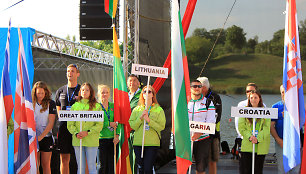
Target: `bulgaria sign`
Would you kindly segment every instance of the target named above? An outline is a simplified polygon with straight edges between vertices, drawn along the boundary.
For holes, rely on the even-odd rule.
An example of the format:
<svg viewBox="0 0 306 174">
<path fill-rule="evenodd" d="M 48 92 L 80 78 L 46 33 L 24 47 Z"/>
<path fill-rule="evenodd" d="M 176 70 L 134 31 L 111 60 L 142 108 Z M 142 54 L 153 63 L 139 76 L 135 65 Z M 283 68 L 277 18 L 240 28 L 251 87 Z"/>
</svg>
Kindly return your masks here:
<svg viewBox="0 0 306 174">
<path fill-rule="evenodd" d="M 168 78 L 168 68 L 167 68 L 152 66 L 137 64 L 132 64 L 132 69 L 131 73 L 133 74 L 146 76 L 157 77 L 164 78 Z"/>
<path fill-rule="evenodd" d="M 254 118 L 264 118 L 277 119 L 278 117 L 278 109 L 276 108 L 272 108 L 250 107 L 231 107 L 231 117 L 237 117 Z"/>
<path fill-rule="evenodd" d="M 212 123 L 199 122 L 193 121 L 189 121 L 189 124 L 190 132 L 204 133 L 211 134 L 215 134 L 215 128 L 216 124 Z"/>
<path fill-rule="evenodd" d="M 60 110 L 58 115 L 59 119 L 59 121 L 104 121 L 104 111 L 74 111 Z"/>
</svg>

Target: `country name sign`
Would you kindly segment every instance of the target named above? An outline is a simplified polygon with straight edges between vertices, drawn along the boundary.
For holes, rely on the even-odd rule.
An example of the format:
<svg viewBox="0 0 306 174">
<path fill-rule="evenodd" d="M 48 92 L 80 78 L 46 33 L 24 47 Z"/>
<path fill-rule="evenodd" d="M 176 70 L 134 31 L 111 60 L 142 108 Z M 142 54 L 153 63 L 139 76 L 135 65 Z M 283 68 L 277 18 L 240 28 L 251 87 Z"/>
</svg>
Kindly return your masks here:
<svg viewBox="0 0 306 174">
<path fill-rule="evenodd" d="M 167 68 L 152 66 L 137 64 L 132 64 L 132 69 L 131 73 L 134 74 L 146 76 L 157 77 L 164 78 L 168 78 L 168 68 Z"/>
<path fill-rule="evenodd" d="M 237 117 L 254 118 L 264 118 L 277 119 L 278 117 L 278 109 L 276 108 L 264 108 L 246 107 L 231 107 L 231 117 Z"/>
<path fill-rule="evenodd" d="M 211 123 L 199 122 L 193 121 L 189 121 L 189 124 L 190 132 L 204 133 L 211 134 L 215 134 L 215 125 L 217 124 Z"/>
<path fill-rule="evenodd" d="M 60 110 L 58 115 L 59 119 L 59 121 L 104 121 L 104 111 L 74 111 Z"/>
</svg>

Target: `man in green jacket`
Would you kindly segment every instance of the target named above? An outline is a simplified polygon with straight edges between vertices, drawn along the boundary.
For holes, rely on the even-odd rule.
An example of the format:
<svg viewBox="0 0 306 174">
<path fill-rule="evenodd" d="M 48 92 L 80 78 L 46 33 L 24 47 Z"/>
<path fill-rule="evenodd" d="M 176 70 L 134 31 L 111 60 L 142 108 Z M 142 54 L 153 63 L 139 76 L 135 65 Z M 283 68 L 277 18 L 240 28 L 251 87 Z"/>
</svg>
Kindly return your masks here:
<svg viewBox="0 0 306 174">
<path fill-rule="evenodd" d="M 138 104 L 141 91 L 140 87 L 140 83 L 139 79 L 136 75 L 132 74 L 128 77 L 127 84 L 127 85 L 129 89 L 129 94 L 128 92 L 130 104 L 131 110 L 132 111 Z M 134 150 L 133 149 L 133 145 L 134 131 L 132 131 L 129 140 L 129 144 L 130 154 L 133 154 L 131 155 L 130 156 L 130 160 L 132 171 L 132 173 L 136 173 L 135 158 Z"/>
<path fill-rule="evenodd" d="M 128 92 L 130 104 L 131 110 L 132 111 L 138 104 L 139 98 L 141 91 L 140 86 L 140 82 L 137 76 L 132 74 L 128 77 L 127 84 L 127 85 L 129 89 L 129 94 Z"/>
</svg>

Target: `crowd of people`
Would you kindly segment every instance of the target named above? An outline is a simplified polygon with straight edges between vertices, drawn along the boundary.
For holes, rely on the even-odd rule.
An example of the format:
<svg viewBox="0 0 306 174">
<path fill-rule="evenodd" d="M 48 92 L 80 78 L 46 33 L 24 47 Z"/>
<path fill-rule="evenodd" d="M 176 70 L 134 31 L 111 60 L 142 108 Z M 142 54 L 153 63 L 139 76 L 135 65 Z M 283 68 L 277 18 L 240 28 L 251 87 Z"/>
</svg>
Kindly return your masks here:
<svg viewBox="0 0 306 174">
<path fill-rule="evenodd" d="M 36 82 L 33 87 L 32 92 L 34 115 L 36 123 L 37 137 L 39 144 L 38 163 L 42 168 L 44 174 L 52 173 L 50 165 L 54 141 L 52 130 L 56 117 L 56 113 L 61 110 L 82 111 L 104 111 L 104 121 L 82 121 L 82 129 L 79 121 L 60 121 L 57 138 L 57 148 L 60 154 L 60 171 L 64 174 L 71 172 L 68 163 L 76 162 L 72 165 L 78 166 L 78 170 L 82 169 L 81 173 L 92 174 L 101 173 L 110 174 L 114 173 L 114 162 L 115 148 L 118 144 L 120 124 L 114 122 L 114 103 L 110 102 L 111 90 L 109 86 L 102 84 L 98 86 L 97 98 L 93 86 L 88 83 L 78 84 L 79 70 L 76 64 L 69 64 L 66 74 L 68 82 L 56 91 L 55 102 L 51 98 L 51 93 L 46 83 L 41 81 Z M 129 91 L 130 106 L 132 111 L 129 121 L 132 130 L 129 141 L 131 162 L 135 159 L 136 164 L 131 166 L 133 173 L 148 174 L 155 172 L 153 167 L 161 141 L 161 131 L 165 129 L 166 121 L 164 110 L 158 103 L 155 89 L 151 86 L 146 86 L 141 89 L 139 77 L 131 74 L 126 81 Z M 216 174 L 220 151 L 220 123 L 222 112 L 222 102 L 220 96 L 211 90 L 208 78 L 201 77 L 191 82 L 191 99 L 188 103 L 188 114 L 189 120 L 216 124 L 215 134 L 191 132 L 193 154 L 196 165 L 196 174 L 203 174 L 208 168 L 210 174 Z M 255 173 L 262 174 L 265 156 L 269 152 L 270 134 L 274 137 L 279 173 L 283 173 L 282 156 L 283 112 L 284 104 L 283 100 L 271 106 L 278 109 L 278 119 L 259 118 L 254 121 L 249 118 L 240 118 L 236 117 L 235 124 L 238 136 L 235 141 L 235 148 L 239 162 L 239 170 L 241 174 L 248 174 L 252 172 L 252 147 L 255 143 Z M 239 107 L 266 107 L 255 83 L 249 83 L 246 87 L 246 99 L 238 104 Z M 143 131 L 145 131 L 144 142 L 144 153 L 142 158 L 142 147 Z M 284 87 L 279 87 L 284 100 Z M 255 122 L 255 136 L 251 133 Z M 79 156 L 82 151 L 82 162 Z M 82 140 L 82 145 L 80 148 L 80 140 Z"/>
</svg>

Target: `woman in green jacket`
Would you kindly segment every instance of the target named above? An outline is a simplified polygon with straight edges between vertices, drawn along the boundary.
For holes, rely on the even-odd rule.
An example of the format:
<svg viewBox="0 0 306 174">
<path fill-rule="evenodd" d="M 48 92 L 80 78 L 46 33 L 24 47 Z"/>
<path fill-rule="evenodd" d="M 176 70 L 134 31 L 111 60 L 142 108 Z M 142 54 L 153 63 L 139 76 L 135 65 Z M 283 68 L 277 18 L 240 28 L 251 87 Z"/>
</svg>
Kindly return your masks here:
<svg viewBox="0 0 306 174">
<path fill-rule="evenodd" d="M 109 86 L 105 85 L 99 85 L 98 88 L 98 98 L 101 103 L 100 103 L 102 108 L 104 112 L 104 121 L 103 128 L 100 133 L 99 141 L 98 156 L 98 173 L 101 174 L 113 174 L 114 172 L 114 145 L 116 145 L 119 141 L 119 135 L 114 133 L 115 129 L 117 133 L 119 133 L 119 129 L 117 129 L 117 124 L 114 120 L 114 103 L 109 102 L 110 93 L 110 89 Z"/>
<path fill-rule="evenodd" d="M 85 163 L 86 165 L 85 159 L 86 157 L 89 173 L 90 174 L 96 174 L 97 172 L 96 167 L 96 163 L 97 151 L 99 144 L 99 134 L 103 127 L 103 122 L 82 121 L 82 130 L 80 130 L 80 121 L 67 121 L 67 127 L 69 131 L 73 136 L 72 141 L 72 145 L 74 146 L 76 159 L 78 164 L 78 169 L 80 169 L 80 141 L 82 138 L 82 172 L 80 173 L 85 173 Z M 97 102 L 95 97 L 95 93 L 92 87 L 89 83 L 82 84 L 78 97 L 79 96 L 76 103 L 72 105 L 71 110 L 74 111 L 102 111 L 101 105 Z"/>
<path fill-rule="evenodd" d="M 134 108 L 134 109 L 129 120 L 130 125 L 133 130 L 135 130 L 133 144 L 136 157 L 136 161 L 138 165 L 139 174 L 143 174 L 144 173 L 149 174 L 153 173 L 153 166 L 157 153 L 158 148 L 159 150 L 161 136 L 161 132 L 165 127 L 166 120 L 165 115 L 163 109 L 159 105 L 156 98 L 156 93 L 153 87 L 149 86 L 150 88 L 144 87 L 141 92 L 138 106 Z M 143 125 L 145 127 L 144 150 L 144 155 L 141 159 L 142 140 L 143 134 Z M 146 99 L 148 103 L 147 109 L 145 109 Z M 146 98 L 146 92 L 148 92 L 148 98 Z M 144 125 L 144 119 L 147 123 Z"/>
<path fill-rule="evenodd" d="M 271 119 L 260 118 L 256 119 L 255 126 L 255 137 L 252 133 L 253 129 L 253 122 L 252 118 L 239 118 L 238 127 L 240 132 L 243 137 L 241 149 L 241 156 L 239 166 L 240 170 L 240 174 L 248 174 L 252 173 L 252 158 L 253 144 L 255 144 L 255 174 L 262 174 L 265 156 L 269 152 L 270 138 L 270 127 Z M 248 101 L 248 107 L 264 107 L 261 95 L 259 91 L 253 91 L 249 94 Z"/>
</svg>

